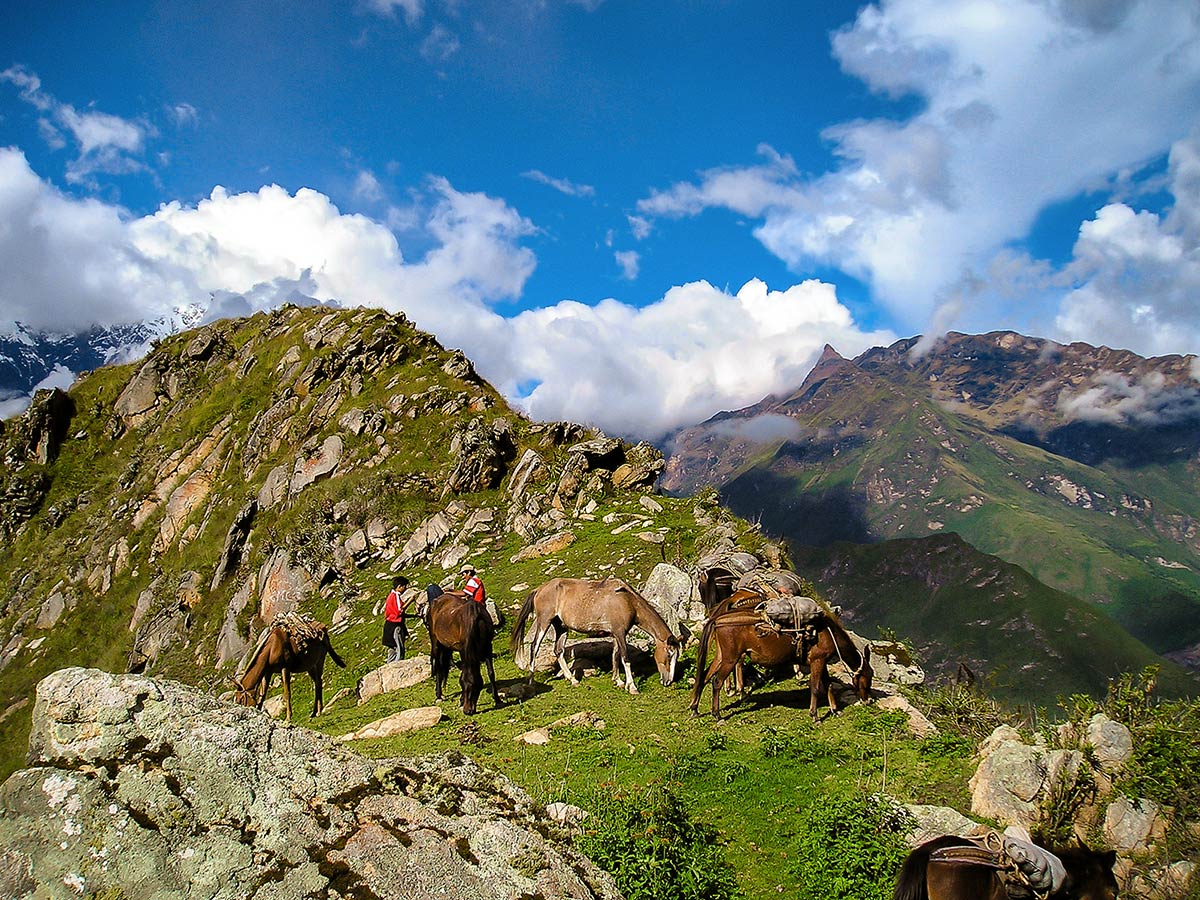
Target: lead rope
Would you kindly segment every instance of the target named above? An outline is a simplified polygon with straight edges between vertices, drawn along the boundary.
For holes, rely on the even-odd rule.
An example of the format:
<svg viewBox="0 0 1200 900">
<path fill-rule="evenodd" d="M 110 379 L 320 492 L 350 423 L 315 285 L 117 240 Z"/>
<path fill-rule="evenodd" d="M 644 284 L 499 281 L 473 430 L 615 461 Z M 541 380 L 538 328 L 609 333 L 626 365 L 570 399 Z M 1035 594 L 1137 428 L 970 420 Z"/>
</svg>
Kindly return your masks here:
<svg viewBox="0 0 1200 900">
<path fill-rule="evenodd" d="M 856 677 L 860 675 L 865 667 L 866 657 L 860 653 L 861 662 L 858 668 L 853 670 L 845 661 L 842 655 L 837 641 L 831 626 L 827 626 L 827 630 L 831 637 L 839 660 L 846 669 L 851 672 L 852 677 Z"/>
<path fill-rule="evenodd" d="M 1001 880 L 1005 883 L 1005 889 L 1009 896 L 1022 896 L 1027 893 L 1038 900 L 1048 900 L 1051 890 L 1041 891 L 1034 888 L 1028 876 L 1008 854 L 1002 835 L 990 830 L 983 838 L 983 845 L 987 850 L 995 855 L 998 863 L 1008 878 L 1020 884 L 1023 889 L 1022 893 L 1016 894 L 1008 888 L 1007 880 L 1002 876 Z"/>
</svg>

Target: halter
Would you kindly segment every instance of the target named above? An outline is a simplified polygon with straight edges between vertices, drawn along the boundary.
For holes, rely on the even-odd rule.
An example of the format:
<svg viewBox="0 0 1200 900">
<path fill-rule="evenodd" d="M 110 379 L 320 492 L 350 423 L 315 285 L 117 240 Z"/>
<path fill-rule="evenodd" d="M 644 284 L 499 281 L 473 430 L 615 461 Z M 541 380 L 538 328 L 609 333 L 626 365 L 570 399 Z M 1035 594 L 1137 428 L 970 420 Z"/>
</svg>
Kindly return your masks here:
<svg viewBox="0 0 1200 900">
<path fill-rule="evenodd" d="M 832 640 L 839 660 L 846 669 L 851 671 L 852 678 L 856 678 L 863 674 L 867 665 L 867 657 L 865 653 L 860 653 L 861 663 L 857 669 L 851 670 L 849 665 L 847 664 L 842 656 L 836 637 L 832 630 L 832 626 L 827 626 L 827 630 Z"/>
</svg>

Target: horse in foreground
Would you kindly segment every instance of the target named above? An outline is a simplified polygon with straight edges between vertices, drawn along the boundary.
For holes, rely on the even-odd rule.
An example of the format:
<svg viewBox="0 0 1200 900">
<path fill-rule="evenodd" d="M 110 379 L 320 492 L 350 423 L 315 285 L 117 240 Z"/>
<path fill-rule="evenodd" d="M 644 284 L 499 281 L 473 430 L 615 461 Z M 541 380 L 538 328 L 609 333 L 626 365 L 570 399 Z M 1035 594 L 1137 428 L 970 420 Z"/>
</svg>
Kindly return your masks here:
<svg viewBox="0 0 1200 900">
<path fill-rule="evenodd" d="M 307 672 L 314 683 L 314 702 L 312 717 L 320 715 L 323 710 L 323 671 L 326 654 L 342 669 L 346 665 L 331 645 L 327 627 L 317 620 L 294 613 L 288 613 L 275 619 L 262 634 L 244 673 L 233 679 L 236 691 L 235 701 L 244 706 L 254 706 L 261 709 L 265 701 L 272 676 L 281 672 L 287 722 L 292 720 L 291 675 L 296 672 Z"/>
<path fill-rule="evenodd" d="M 565 660 L 565 646 L 568 631 L 572 630 L 593 636 L 611 635 L 613 640 L 612 666 L 614 683 L 634 694 L 638 693 L 629 659 L 626 634 L 635 625 L 649 633 L 655 642 L 654 657 L 662 683 L 668 685 L 674 682 L 680 647 L 679 641 L 652 605 L 639 593 L 622 580 L 614 578 L 595 581 L 581 579 L 557 578 L 547 582 L 530 593 L 518 614 L 510 644 L 514 656 L 524 640 L 527 623 L 533 618 L 529 668 L 532 680 L 535 661 L 543 641 L 551 629 L 555 634 L 555 652 L 560 670 L 572 685 L 580 683 Z M 624 686 L 621 679 L 622 668 L 625 676 Z"/>
<path fill-rule="evenodd" d="M 1112 870 L 1115 859 L 1115 851 L 1096 851 L 1083 846 L 1049 850 L 1022 842 L 1012 845 L 1008 839 L 993 835 L 981 848 L 980 842 L 953 836 L 938 837 L 914 849 L 903 863 L 893 894 L 893 900 L 1008 900 L 1013 896 L 1046 897 L 1050 900 L 1117 900 L 1118 884 Z M 1023 853 L 1022 846 L 1037 851 Z"/>
<path fill-rule="evenodd" d="M 709 618 L 701 634 L 697 659 L 697 674 L 690 707 L 695 716 L 705 685 L 712 684 L 712 714 L 720 719 L 720 691 L 727 677 L 739 668 L 744 657 L 767 668 L 793 663 L 808 669 L 810 674 L 810 714 L 815 722 L 818 717 L 818 708 L 822 695 L 826 696 L 831 712 L 837 713 L 838 706 L 828 668 L 831 661 L 840 660 L 851 670 L 853 688 L 860 701 L 869 700 L 873 674 L 870 662 L 870 648 L 860 651 L 835 617 L 821 611 L 803 628 L 792 631 L 782 628 L 760 612 L 757 604 L 734 604 Z M 710 644 L 716 647 L 711 664 L 707 660 Z"/>
<path fill-rule="evenodd" d="M 481 665 L 486 665 L 491 685 L 491 692 L 497 707 L 501 705 L 493 668 L 493 643 L 495 628 L 485 606 L 477 602 L 461 591 L 448 591 L 430 601 L 425 614 L 425 621 L 431 644 L 431 671 L 435 688 L 435 697 L 440 702 L 443 698 L 443 690 L 453 662 L 453 654 L 456 650 L 460 655 L 460 681 L 462 710 L 467 715 L 474 715 L 483 685 Z"/>
</svg>

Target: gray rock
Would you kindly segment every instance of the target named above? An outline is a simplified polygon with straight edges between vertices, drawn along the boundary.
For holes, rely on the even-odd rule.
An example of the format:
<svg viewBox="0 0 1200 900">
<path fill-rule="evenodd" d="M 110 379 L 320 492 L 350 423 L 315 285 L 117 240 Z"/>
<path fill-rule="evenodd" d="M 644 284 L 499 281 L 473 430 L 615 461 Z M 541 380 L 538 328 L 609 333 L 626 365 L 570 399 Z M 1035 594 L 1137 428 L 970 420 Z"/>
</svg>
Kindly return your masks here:
<svg viewBox="0 0 1200 900">
<path fill-rule="evenodd" d="M 0 896 L 19 898 L 108 895 L 176 900 L 263 900 L 270 898 L 496 898 L 620 898 L 612 879 L 576 852 L 541 807 L 505 778 L 454 752 L 416 759 L 368 760 L 321 734 L 279 725 L 255 710 L 231 705 L 172 682 L 69 668 L 47 677 L 39 686 L 30 744 L 29 767 L 13 774 L 0 789 Z"/>
<path fill-rule="evenodd" d="M 1111 772 L 1121 768 L 1133 755 L 1133 742 L 1131 733 L 1127 727 L 1098 712 L 1088 722 L 1085 736 L 1086 742 L 1093 747 L 1096 758 L 1104 769 Z"/>
<path fill-rule="evenodd" d="M 343 442 L 341 437 L 337 434 L 328 436 L 317 449 L 301 454 L 295 461 L 289 488 L 290 493 L 294 494 L 321 478 L 329 476 L 340 462 L 343 450 Z"/>
<path fill-rule="evenodd" d="M 686 572 L 671 564 L 660 563 L 655 566 L 642 590 L 643 595 L 663 618 L 674 635 L 680 635 L 680 621 L 698 622 L 704 619 L 705 613 L 693 580 Z"/>
<path fill-rule="evenodd" d="M 357 683 L 357 693 L 358 703 L 362 704 L 376 695 L 403 689 L 419 683 L 431 677 L 431 665 L 429 655 L 421 654 L 384 665 L 364 675 Z"/>
<path fill-rule="evenodd" d="M 1103 832 L 1106 843 L 1111 847 L 1123 853 L 1145 853 L 1154 841 L 1161 838 L 1165 832 L 1165 823 L 1157 803 L 1145 798 L 1134 800 L 1118 795 L 1106 808 L 1103 826 Z"/>
</svg>

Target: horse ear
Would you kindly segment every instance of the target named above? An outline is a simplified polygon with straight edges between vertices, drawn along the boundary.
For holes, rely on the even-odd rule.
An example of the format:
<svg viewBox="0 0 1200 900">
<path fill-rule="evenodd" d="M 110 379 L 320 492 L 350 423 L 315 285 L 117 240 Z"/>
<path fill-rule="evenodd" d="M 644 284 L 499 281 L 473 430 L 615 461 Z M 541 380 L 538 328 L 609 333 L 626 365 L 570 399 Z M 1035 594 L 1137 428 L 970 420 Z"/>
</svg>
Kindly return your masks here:
<svg viewBox="0 0 1200 900">
<path fill-rule="evenodd" d="M 1103 851 L 1101 855 L 1101 859 L 1104 865 L 1110 868 L 1116 863 L 1117 852 L 1114 850 Z"/>
</svg>

